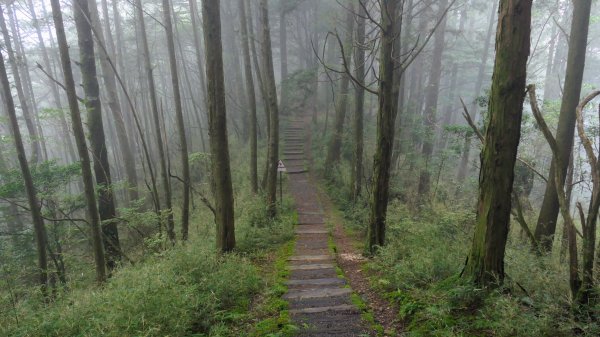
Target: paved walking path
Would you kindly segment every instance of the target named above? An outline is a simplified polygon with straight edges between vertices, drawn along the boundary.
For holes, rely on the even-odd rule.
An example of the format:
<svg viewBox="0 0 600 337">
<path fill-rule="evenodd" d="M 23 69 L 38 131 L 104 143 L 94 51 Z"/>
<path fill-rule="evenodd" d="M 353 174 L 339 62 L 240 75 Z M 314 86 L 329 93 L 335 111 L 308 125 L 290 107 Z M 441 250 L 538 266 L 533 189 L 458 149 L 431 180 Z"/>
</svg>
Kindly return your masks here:
<svg viewBox="0 0 600 337">
<path fill-rule="evenodd" d="M 289 176 L 289 189 L 294 199 L 298 214 L 298 223 L 296 227 L 296 245 L 294 254 L 290 259 L 290 277 L 288 283 L 288 293 L 283 296 L 289 303 L 290 313 L 293 321 L 300 329 L 298 336 L 307 337 L 316 337 L 369 336 L 369 330 L 361 318 L 361 313 L 351 301 L 352 290 L 346 286 L 346 282 L 337 276 L 335 258 L 328 249 L 329 232 L 325 224 L 325 218 L 316 187 L 309 174 L 305 145 L 309 130 L 306 122 L 299 119 L 292 119 L 282 135 L 284 144 L 283 152 L 285 165 Z"/>
</svg>

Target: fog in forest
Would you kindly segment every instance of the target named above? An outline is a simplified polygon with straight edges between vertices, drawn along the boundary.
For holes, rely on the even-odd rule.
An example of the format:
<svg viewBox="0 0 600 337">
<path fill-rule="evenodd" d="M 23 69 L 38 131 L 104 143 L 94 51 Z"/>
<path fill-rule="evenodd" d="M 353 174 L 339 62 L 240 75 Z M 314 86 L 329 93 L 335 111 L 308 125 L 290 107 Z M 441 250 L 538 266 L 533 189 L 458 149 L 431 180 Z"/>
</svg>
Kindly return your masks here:
<svg viewBox="0 0 600 337">
<path fill-rule="evenodd" d="M 0 0 L 0 336 L 481 336 L 600 336 L 600 247 L 596 224 L 600 207 L 600 2 L 587 0 Z"/>
</svg>

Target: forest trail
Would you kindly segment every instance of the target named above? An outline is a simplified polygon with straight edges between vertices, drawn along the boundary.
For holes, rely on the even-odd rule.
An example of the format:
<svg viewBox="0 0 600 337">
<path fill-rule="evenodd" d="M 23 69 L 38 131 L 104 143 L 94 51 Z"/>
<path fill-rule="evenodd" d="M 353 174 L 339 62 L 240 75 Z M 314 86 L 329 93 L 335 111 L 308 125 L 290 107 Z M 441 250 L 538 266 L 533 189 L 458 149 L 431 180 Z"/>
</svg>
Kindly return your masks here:
<svg viewBox="0 0 600 337">
<path fill-rule="evenodd" d="M 361 318 L 361 312 L 351 301 L 352 290 L 348 287 L 346 281 L 337 276 L 335 259 L 328 246 L 330 236 L 325 221 L 325 217 L 316 186 L 307 169 L 309 162 L 307 156 L 308 152 L 306 140 L 309 135 L 307 128 L 307 121 L 299 119 L 292 119 L 283 134 L 284 147 L 283 154 L 289 180 L 289 188 L 298 212 L 298 223 L 296 227 L 296 244 L 294 254 L 289 260 L 290 277 L 287 283 L 288 291 L 283 298 L 288 301 L 292 321 L 301 328 L 298 336 L 308 337 L 345 336 L 370 336 L 369 330 Z"/>
</svg>

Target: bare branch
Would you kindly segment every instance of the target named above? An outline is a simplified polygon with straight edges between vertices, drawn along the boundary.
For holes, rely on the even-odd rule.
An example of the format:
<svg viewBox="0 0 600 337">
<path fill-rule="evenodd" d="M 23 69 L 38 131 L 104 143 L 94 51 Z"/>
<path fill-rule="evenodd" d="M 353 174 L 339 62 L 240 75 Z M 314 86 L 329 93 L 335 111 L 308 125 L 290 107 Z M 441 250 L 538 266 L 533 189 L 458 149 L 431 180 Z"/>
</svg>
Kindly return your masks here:
<svg viewBox="0 0 600 337">
<path fill-rule="evenodd" d="M 538 243 L 530 229 L 526 221 L 524 216 L 522 206 L 518 195 L 513 189 L 513 204 L 515 205 L 515 209 L 511 211 L 511 212 L 518 222 L 530 241 L 533 247 L 539 252 L 539 247 Z"/>
<path fill-rule="evenodd" d="M 460 98 L 461 103 L 463 107 L 464 113 L 463 111 L 463 116 L 469 125 L 476 134 L 478 138 L 483 145 L 484 141 L 484 136 L 477 127 L 472 118 L 462 98 Z M 542 179 L 542 180 L 546 182 L 549 180 L 532 165 L 525 160 L 517 156 L 517 160 L 523 164 L 529 169 Z"/>
<path fill-rule="evenodd" d="M 586 220 L 584 211 L 581 203 L 579 201 L 576 203 L 576 207 L 578 210 L 579 216 L 583 231 L 585 232 L 586 230 Z M 580 234 L 579 234 L 580 236 L 582 235 Z"/>
<path fill-rule="evenodd" d="M 56 84 L 62 89 L 66 92 L 67 89 L 66 88 L 62 83 L 57 80 L 43 68 L 43 66 L 37 62 L 36 61 L 37 68 L 41 70 L 50 80 Z M 76 95 L 78 101 L 82 103 L 85 102 L 84 99 Z"/>
<path fill-rule="evenodd" d="M 476 134 L 481 142 L 484 143 L 484 137 L 479 130 L 471 117 L 467 108 L 461 96 L 460 100 L 463 107 L 463 116 L 469 125 L 473 130 Z"/>
<path fill-rule="evenodd" d="M 342 70 L 336 69 L 326 64 L 322 57 L 318 54 L 315 48 L 313 41 L 311 41 L 311 44 L 316 57 L 320 64 L 327 70 L 337 73 L 343 74 L 347 76 L 351 79 L 353 83 L 361 87 L 366 91 L 370 93 L 375 95 L 379 95 L 379 92 L 370 88 L 369 88 L 355 78 L 349 68 L 347 63 L 346 56 L 344 50 L 343 44 L 340 39 L 338 34 L 330 32 L 326 35 L 331 35 L 335 36 L 340 46 L 342 57 L 343 62 L 342 62 L 344 69 Z"/>
<path fill-rule="evenodd" d="M 442 23 L 451 7 L 455 4 L 457 0 L 452 0 L 452 1 L 444 11 L 436 23 L 436 24 L 430 32 L 426 38 L 424 42 L 418 50 L 404 61 L 402 64 L 403 69 L 407 69 L 410 64 L 415 60 L 417 56 L 419 56 L 430 40 L 441 23 Z"/>
<path fill-rule="evenodd" d="M 598 160 L 596 155 L 595 155 L 591 141 L 587 135 L 584 128 L 583 114 L 583 110 L 587 104 L 597 96 L 600 95 L 600 90 L 596 90 L 591 93 L 582 100 L 577 107 L 576 110 L 577 130 L 578 130 L 579 137 L 584 148 L 589 161 L 592 168 L 592 177 L 594 181 L 594 184 L 598 184 L 600 176 L 598 172 Z"/>
</svg>

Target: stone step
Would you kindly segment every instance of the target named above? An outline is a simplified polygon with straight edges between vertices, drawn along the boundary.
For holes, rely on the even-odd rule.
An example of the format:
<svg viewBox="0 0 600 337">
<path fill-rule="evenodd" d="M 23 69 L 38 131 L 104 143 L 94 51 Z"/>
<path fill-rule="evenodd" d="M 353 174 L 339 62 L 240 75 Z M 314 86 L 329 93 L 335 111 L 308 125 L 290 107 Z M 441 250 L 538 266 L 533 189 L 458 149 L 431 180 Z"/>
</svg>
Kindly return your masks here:
<svg viewBox="0 0 600 337">
<path fill-rule="evenodd" d="M 291 287 L 296 286 L 325 286 L 342 285 L 346 284 L 345 280 L 338 278 L 324 278 L 320 279 L 297 280 L 290 280 L 286 282 L 286 285 Z"/>
<path fill-rule="evenodd" d="M 293 290 L 289 292 L 282 297 L 285 299 L 294 299 L 298 300 L 316 298 L 321 298 L 334 297 L 351 294 L 352 290 L 349 288 L 319 288 L 321 289 L 303 290 Z"/>
<path fill-rule="evenodd" d="M 289 310 L 289 313 L 293 315 L 298 314 L 308 314 L 323 313 L 333 311 L 351 311 L 353 310 L 359 312 L 354 305 L 338 305 L 336 306 L 315 307 L 313 308 L 305 308 L 299 309 Z"/>
<path fill-rule="evenodd" d="M 329 253 L 329 243 L 326 241 L 321 241 L 323 242 L 307 243 L 303 244 L 303 243 L 296 244 L 296 251 L 305 254 L 312 252 L 319 251 Z"/>
<path fill-rule="evenodd" d="M 308 172 L 308 170 L 307 169 L 304 169 L 300 170 L 288 170 L 287 173 L 290 174 L 300 174 Z"/>
<path fill-rule="evenodd" d="M 310 238 L 306 238 L 305 235 L 307 234 L 301 234 L 303 235 L 298 235 L 296 246 L 297 247 L 305 250 L 318 249 L 322 249 L 329 248 L 328 243 L 329 245 L 329 243 L 328 239 L 314 240 L 316 239 Z"/>
<path fill-rule="evenodd" d="M 320 206 L 315 206 L 322 210 L 318 211 L 297 211 L 298 214 L 307 215 L 324 215 L 324 213 Z"/>
<path fill-rule="evenodd" d="M 308 260 L 296 261 L 289 261 L 289 266 L 302 266 L 309 265 L 328 264 L 332 264 L 336 262 L 334 261 L 332 257 L 331 259 L 325 260 L 312 261 Z M 307 270 L 309 269 L 304 269 Z"/>
<path fill-rule="evenodd" d="M 287 260 L 292 261 L 315 261 L 330 260 L 333 258 L 329 255 L 296 255 L 291 257 Z"/>
<path fill-rule="evenodd" d="M 309 230 L 313 229 L 314 230 L 328 230 L 328 227 L 324 224 L 298 224 L 297 228 L 295 229 Z"/>
<path fill-rule="evenodd" d="M 322 219 L 325 216 L 321 214 L 322 210 L 321 209 L 307 203 L 298 202 L 298 204 L 302 204 L 298 207 L 299 214 L 306 214 L 303 212 L 310 213 L 315 213 L 313 214 L 308 214 L 308 216 L 315 216 L 322 215 Z M 313 198 L 317 198 L 316 196 Z"/>
<path fill-rule="evenodd" d="M 295 280 L 317 279 L 328 278 L 334 278 L 338 276 L 334 268 L 330 268 L 328 269 L 304 270 L 294 270 L 290 271 L 290 279 Z"/>
<path fill-rule="evenodd" d="M 343 294 L 338 296 L 324 297 L 307 298 L 297 299 L 292 299 L 288 300 L 290 309 L 296 309 L 311 308 L 328 306 L 347 305 L 352 304 L 351 297 L 347 294 Z"/>
<path fill-rule="evenodd" d="M 329 237 L 323 233 L 313 233 L 305 232 L 303 233 L 296 233 L 296 239 L 298 243 L 307 243 L 307 244 L 319 242 L 328 242 Z M 327 234 L 329 233 L 324 233 Z"/>
<path fill-rule="evenodd" d="M 327 269 L 334 268 L 334 266 L 331 262 L 326 264 L 308 264 L 296 265 L 290 266 L 289 270 L 310 270 Z"/>
<path fill-rule="evenodd" d="M 299 216 L 298 219 L 298 224 L 323 224 L 326 222 L 325 221 L 322 216 L 321 218 L 313 216 L 312 217 L 304 216 Z"/>
<path fill-rule="evenodd" d="M 329 234 L 329 231 L 324 229 L 298 229 L 294 232 L 297 234 Z"/>
</svg>

